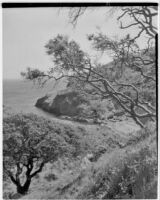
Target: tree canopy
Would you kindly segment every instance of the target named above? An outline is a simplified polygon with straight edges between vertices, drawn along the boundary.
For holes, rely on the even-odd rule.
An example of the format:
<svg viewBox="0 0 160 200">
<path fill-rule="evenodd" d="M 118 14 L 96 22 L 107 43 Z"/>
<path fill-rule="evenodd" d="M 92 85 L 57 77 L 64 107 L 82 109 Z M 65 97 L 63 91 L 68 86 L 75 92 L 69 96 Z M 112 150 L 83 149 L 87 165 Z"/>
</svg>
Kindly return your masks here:
<svg viewBox="0 0 160 200">
<path fill-rule="evenodd" d="M 65 36 L 60 35 L 50 40 L 46 46 L 47 54 L 53 58 L 54 66 L 47 73 L 39 71 L 39 75 L 33 76 L 35 69 L 30 69 L 25 73 L 23 73 L 26 79 L 35 80 L 40 77 L 43 84 L 48 80 L 51 79 L 59 80 L 67 77 L 72 84 L 70 84 L 71 86 L 79 89 L 83 92 L 89 93 L 91 95 L 96 95 L 104 99 L 110 99 L 117 103 L 120 107 L 142 127 L 144 127 L 143 119 L 148 118 L 155 121 L 156 113 L 156 74 L 155 42 L 156 32 L 156 27 L 153 23 L 153 19 L 157 14 L 157 7 L 150 6 L 152 7 L 141 6 L 137 7 L 121 7 L 122 14 L 117 18 L 120 22 L 120 29 L 127 29 L 132 26 L 136 26 L 140 29 L 138 33 L 133 39 L 129 34 L 118 40 L 113 40 L 106 35 L 101 33 L 88 35 L 88 39 L 92 44 L 94 49 L 103 53 L 109 52 L 113 60 L 110 64 L 102 64 L 93 59 L 85 52 L 81 50 L 79 45 L 74 41 Z M 72 13 L 69 18 L 72 19 L 72 23 L 76 22 L 81 14 L 85 12 L 87 8 L 74 8 L 69 11 Z M 148 38 L 145 49 L 141 49 L 137 43 L 137 38 L 139 38 L 143 32 Z M 126 14 L 131 20 L 130 24 L 126 25 L 123 25 Z"/>
<path fill-rule="evenodd" d="M 18 193 L 24 194 L 28 191 L 32 178 L 36 176 L 37 174 L 41 172 L 46 162 L 52 162 L 56 161 L 60 157 L 65 156 L 70 151 L 70 147 L 60 135 L 56 131 L 56 130 L 52 124 L 48 122 L 43 119 L 39 119 L 36 115 L 17 115 L 19 114 L 5 118 L 3 124 L 3 158 L 4 174 L 10 177 L 11 181 L 16 185 Z M 25 175 L 25 180 L 22 179 L 22 175 Z"/>
</svg>

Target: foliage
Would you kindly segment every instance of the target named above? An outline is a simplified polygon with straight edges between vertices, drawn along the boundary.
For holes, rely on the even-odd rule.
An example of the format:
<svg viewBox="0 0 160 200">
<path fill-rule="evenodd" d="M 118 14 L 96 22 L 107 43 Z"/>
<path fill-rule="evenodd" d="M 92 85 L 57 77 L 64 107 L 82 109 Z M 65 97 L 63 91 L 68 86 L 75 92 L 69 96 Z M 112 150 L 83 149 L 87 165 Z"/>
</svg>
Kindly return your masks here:
<svg viewBox="0 0 160 200">
<path fill-rule="evenodd" d="M 157 198 L 157 153 L 155 147 L 155 143 L 152 139 L 155 134 L 155 130 L 151 132 L 148 128 L 146 130 L 149 135 L 145 141 L 144 139 L 138 147 L 133 150 L 126 150 L 122 155 L 117 152 L 118 155 L 111 161 L 101 165 L 99 168 L 92 169 L 92 173 L 89 179 L 88 186 L 87 183 L 79 193 L 78 198 L 97 199 L 131 199 L 129 198 L 138 199 L 150 199 Z"/>
<path fill-rule="evenodd" d="M 28 189 L 32 178 L 36 176 L 40 172 L 41 172 L 45 163 L 50 162 L 54 162 L 60 157 L 71 153 L 71 149 L 68 143 L 64 139 L 64 138 L 60 136 L 52 124 L 46 120 L 39 118 L 34 115 L 26 115 L 19 114 L 11 116 L 4 118 L 3 125 L 3 158 L 4 170 L 5 174 L 9 176 L 12 181 L 17 187 L 17 192 L 24 194 Z M 25 175 L 25 180 L 22 180 L 22 175 Z"/>
<path fill-rule="evenodd" d="M 49 173 L 51 174 L 47 174 L 44 178 L 49 182 L 53 181 L 57 179 L 56 175 L 53 173 Z"/>
<path fill-rule="evenodd" d="M 99 100 L 95 100 L 91 99 L 93 100 L 89 99 L 87 104 L 80 104 L 78 107 L 79 111 L 80 109 L 79 116 L 80 117 L 82 117 L 82 119 L 90 119 L 95 121 L 93 122 L 97 122 L 102 120 L 106 120 L 108 116 L 114 113 L 115 109 L 114 104 L 110 101 L 106 101 L 102 100 L 100 103 Z"/>
<path fill-rule="evenodd" d="M 48 44 L 45 46 L 47 50 L 47 54 L 53 56 L 53 60 L 56 66 L 60 66 L 62 69 L 69 70 L 71 66 L 77 66 L 77 69 L 79 69 L 83 68 L 84 64 L 84 54 L 81 50 L 78 44 L 74 41 L 68 41 L 68 38 L 61 35 L 57 35 L 57 37 L 53 39 L 49 40 Z"/>
<path fill-rule="evenodd" d="M 111 114 L 112 112 L 113 114 L 114 107 L 113 103 L 110 101 L 103 101 L 99 102 L 98 100 L 94 101 L 91 101 L 90 106 L 91 108 L 90 109 L 92 113 L 92 116 L 93 118 L 103 120 L 107 118 L 107 116 Z"/>
<path fill-rule="evenodd" d="M 52 163 L 52 159 L 50 162 L 45 169 L 46 170 L 45 175 L 38 173 L 34 178 L 34 179 L 38 176 L 37 180 L 33 180 L 31 187 L 34 185 L 36 192 L 32 192 L 25 198 L 32 199 L 41 199 L 39 198 L 48 199 L 49 197 L 52 199 L 63 199 L 67 196 L 77 199 L 78 198 L 84 199 L 95 198 L 97 199 L 108 194 L 107 191 L 116 198 L 116 192 L 120 198 L 124 198 L 124 193 L 128 197 L 128 189 L 123 193 L 121 189 L 118 194 L 116 188 L 120 188 L 119 183 L 125 189 L 131 181 L 132 174 L 136 179 L 136 182 L 132 185 L 134 190 L 134 195 L 140 198 L 143 196 L 142 192 L 138 193 L 136 185 L 139 186 L 137 182 L 139 181 L 138 177 L 140 177 L 140 182 L 143 178 L 150 181 L 148 183 L 142 184 L 145 192 L 145 197 L 150 198 L 155 197 L 156 193 L 157 161 L 157 155 L 155 149 L 156 146 L 155 141 L 155 124 L 149 123 L 147 128 L 132 134 L 128 133 L 124 134 L 118 131 L 116 132 L 106 126 L 93 126 L 87 125 L 87 127 L 80 125 L 78 126 L 74 124 L 72 125 L 61 124 L 56 121 L 52 121 L 30 114 L 24 115 L 20 115 L 27 124 L 31 124 L 31 130 L 36 130 L 43 134 L 46 133 L 46 135 L 51 134 L 54 139 L 59 141 L 59 146 L 63 146 L 65 151 L 64 153 L 59 152 L 59 158 Z M 16 134 L 15 128 L 19 127 L 16 132 L 20 131 L 21 126 L 20 125 L 18 115 L 14 115 L 5 119 L 4 128 L 8 134 Z M 93 156 L 91 163 L 92 166 L 81 174 L 81 165 L 82 159 L 88 154 L 92 154 Z M 62 193 L 61 189 L 57 189 L 65 186 L 69 184 L 69 188 Z M 16 167 L 10 170 L 15 178 L 16 171 Z M 26 168 L 24 167 L 24 172 L 20 178 L 23 185 L 23 176 L 25 176 Z M 54 171 L 58 182 L 50 181 L 54 179 Z M 134 169 L 138 170 L 138 174 L 134 176 Z M 76 176 L 81 177 L 80 181 L 75 179 Z M 52 167 L 51 171 L 48 171 L 48 165 Z M 46 185 L 44 185 L 44 181 L 40 182 L 44 177 Z M 37 169 L 33 168 L 33 173 Z M 10 187 L 9 193 L 12 189 Z M 41 141 L 45 141 L 45 137 L 44 139 Z M 70 172 L 73 173 L 71 176 Z M 123 175 L 124 181 L 122 178 Z"/>
<path fill-rule="evenodd" d="M 134 119 L 136 123 L 143 127 L 143 123 L 141 121 L 142 118 L 149 117 L 152 121 L 156 117 L 155 108 L 153 104 L 155 100 L 153 95 L 145 93 L 145 90 L 149 92 L 153 90 L 155 95 L 155 86 L 156 82 L 155 77 L 155 58 L 154 56 L 146 58 L 146 53 L 143 58 L 141 55 L 142 53 L 138 46 L 135 42 L 131 40 L 129 35 L 123 39 L 119 41 L 113 41 L 109 39 L 105 36 L 101 34 L 89 36 L 89 40 L 93 41 L 94 47 L 103 51 L 109 49 L 113 54 L 113 67 L 108 68 L 105 70 L 103 66 L 99 64 L 94 63 L 89 57 L 86 53 L 82 52 L 77 44 L 73 41 L 69 42 L 68 38 L 64 37 L 58 35 L 55 39 L 49 41 L 48 45 L 46 45 L 48 53 L 54 57 L 55 69 L 50 71 L 44 75 L 57 80 L 67 77 L 71 80 L 75 79 L 76 85 L 76 89 L 80 88 L 83 93 L 88 93 L 93 96 L 100 96 L 98 97 L 115 102 L 121 106 L 123 110 L 131 116 Z M 28 78 L 28 72 L 26 72 L 26 78 Z M 147 52 L 153 51 L 150 48 Z M 107 73 L 109 69 L 111 72 Z M 58 71 L 59 76 L 56 75 Z M 44 77 L 40 75 L 39 77 Z M 56 70 L 56 73 L 53 71 Z"/>
<path fill-rule="evenodd" d="M 83 134 L 83 140 L 80 140 L 76 133 L 68 128 L 62 138 L 74 148 L 74 156 L 78 156 L 82 150 L 89 151 L 93 154 L 93 161 L 98 161 L 99 167 L 94 167 L 89 170 L 89 175 L 85 172 L 81 173 L 85 178 L 84 184 L 79 187 L 77 199 L 104 199 L 157 198 L 157 156 L 155 140 L 155 123 L 147 125 L 150 128 L 144 128 L 145 121 L 151 120 L 155 122 L 156 112 L 156 68 L 155 39 L 156 31 L 151 19 L 156 15 L 156 9 L 143 7 L 133 8 L 135 7 L 122 9 L 122 14 L 117 20 L 122 20 L 128 14 L 135 22 L 124 26 L 124 21 L 121 21 L 121 28 L 129 28 L 132 26 L 138 26 L 139 30 L 138 34 L 132 38 L 129 34 L 118 40 L 113 40 L 106 35 L 101 33 L 97 34 L 89 34 L 88 39 L 92 44 L 94 49 L 103 53 L 109 53 L 113 60 L 110 64 L 101 64 L 92 59 L 89 55 L 81 50 L 79 45 L 65 36 L 59 35 L 48 42 L 46 46 L 47 52 L 52 58 L 55 66 L 46 73 L 40 72 L 38 76 L 28 76 L 28 71 L 23 74 L 27 79 L 34 80 L 38 77 L 44 79 L 44 84 L 47 79 L 52 79 L 59 80 L 65 78 L 69 81 L 68 86 L 77 91 L 82 95 L 91 100 L 89 105 L 81 105 L 86 112 L 83 113 L 84 116 L 92 115 L 96 118 L 102 118 L 110 100 L 114 105 L 109 108 L 112 113 L 112 108 L 122 109 L 140 125 L 143 129 L 129 139 L 124 140 L 120 137 L 118 137 L 118 133 L 110 135 L 107 130 L 97 136 L 91 130 L 92 134 Z M 137 39 L 145 32 L 148 38 L 145 49 L 140 49 L 137 43 Z M 104 153 L 109 157 L 104 157 L 103 164 L 99 159 Z M 117 147 L 118 148 L 113 155 L 106 154 Z M 66 187 L 70 187 L 77 182 L 74 181 Z M 155 13 L 150 14 L 150 9 L 155 11 Z M 29 73 L 34 74 L 34 69 L 29 71 Z M 106 101 L 104 105 L 101 100 Z M 78 9 L 79 14 L 82 10 Z M 125 148 L 123 151 L 119 148 Z M 82 15 L 85 10 L 83 8 Z M 140 145 L 133 145 L 139 143 Z M 104 162 L 108 159 L 108 162 Z"/>
<path fill-rule="evenodd" d="M 138 154 L 132 155 L 126 162 L 123 166 L 122 169 L 115 171 L 115 173 L 113 176 L 111 185 L 110 185 L 108 190 L 108 194 L 106 194 L 104 198 L 121 198 L 124 196 L 130 198 L 130 197 L 135 198 L 147 198 L 148 193 L 147 195 L 149 189 L 152 187 L 152 183 L 154 180 L 156 171 L 156 167 L 157 165 L 155 157 L 151 158 L 153 157 L 149 154 L 151 153 L 148 149 L 148 147 L 144 147 L 146 148 L 142 148 Z M 111 171 L 112 175 L 113 173 L 113 168 Z M 155 198 L 156 196 L 156 192 L 155 192 L 154 196 Z"/>
<path fill-rule="evenodd" d="M 119 40 L 114 40 L 101 33 L 88 35 L 88 40 L 92 42 L 93 48 L 103 53 L 108 51 L 114 60 L 107 66 L 101 64 L 94 60 L 86 53 L 82 51 L 77 43 L 72 40 L 70 41 L 67 36 L 58 35 L 53 39 L 49 40 L 48 44 L 45 46 L 47 50 L 48 55 L 52 56 L 53 60 L 55 66 L 46 73 L 39 71 L 39 76 L 30 76 L 27 74 L 35 74 L 36 70 L 32 69 L 23 74 L 25 78 L 32 80 L 36 80 L 37 78 L 46 78 L 58 80 L 67 77 L 69 81 L 69 85 L 76 90 L 79 90 L 83 93 L 88 93 L 93 97 L 95 96 L 106 100 L 110 99 L 117 104 L 142 127 L 144 127 L 142 118 L 150 118 L 150 120 L 154 121 L 156 116 L 156 100 L 155 96 L 156 84 L 156 79 L 155 75 L 156 71 L 155 46 L 156 27 L 153 22 L 157 14 L 157 7 L 150 6 L 150 7 L 143 6 L 137 7 L 123 7 L 121 10 L 121 14 L 117 20 L 120 21 L 120 29 L 127 29 L 131 27 L 138 27 L 140 31 L 136 36 L 131 38 L 129 34 Z M 73 24 L 76 24 L 79 17 L 85 12 L 87 8 L 74 8 L 70 10 L 69 16 Z M 143 34 L 145 33 L 148 38 L 145 49 L 140 49 L 137 43 L 137 39 Z M 131 20 L 128 25 L 123 25 L 126 16 L 128 16 Z M 44 79 L 44 83 L 48 80 Z"/>
</svg>

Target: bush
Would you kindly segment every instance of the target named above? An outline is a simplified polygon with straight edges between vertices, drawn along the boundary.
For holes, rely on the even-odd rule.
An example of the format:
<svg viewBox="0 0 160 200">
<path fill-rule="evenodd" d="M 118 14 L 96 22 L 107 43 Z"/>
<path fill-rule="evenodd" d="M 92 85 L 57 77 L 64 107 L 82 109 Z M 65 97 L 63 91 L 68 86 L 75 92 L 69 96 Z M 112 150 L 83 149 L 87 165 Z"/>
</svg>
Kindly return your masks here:
<svg viewBox="0 0 160 200">
<path fill-rule="evenodd" d="M 116 171 L 110 170 L 113 175 L 112 180 L 110 184 L 108 189 L 107 194 L 104 195 L 104 198 L 120 198 L 124 197 L 129 198 L 138 198 L 140 199 L 147 198 L 146 195 L 152 186 L 152 184 L 155 180 L 157 163 L 156 162 L 156 157 L 152 157 L 151 152 L 150 152 L 148 147 L 147 146 L 143 148 L 138 152 L 139 153 L 134 154 L 130 157 L 126 158 L 122 167 Z M 153 199 L 157 195 L 156 192 L 152 197 Z"/>
<path fill-rule="evenodd" d="M 44 178 L 49 182 L 53 181 L 58 179 L 58 178 L 55 174 L 51 173 L 49 174 L 47 174 Z"/>
<path fill-rule="evenodd" d="M 136 146 L 132 146 L 133 149 L 126 150 L 120 153 L 118 150 L 115 158 L 111 157 L 112 160 L 109 160 L 100 167 L 94 169 L 90 177 L 90 180 L 79 193 L 78 198 L 107 199 L 127 199 L 131 198 L 136 199 L 157 198 L 157 156 L 156 145 L 154 137 L 155 133 L 151 132 L 152 128 L 150 126 L 150 130 L 147 128 L 141 131 L 146 133 L 148 137 L 143 140 Z"/>
</svg>

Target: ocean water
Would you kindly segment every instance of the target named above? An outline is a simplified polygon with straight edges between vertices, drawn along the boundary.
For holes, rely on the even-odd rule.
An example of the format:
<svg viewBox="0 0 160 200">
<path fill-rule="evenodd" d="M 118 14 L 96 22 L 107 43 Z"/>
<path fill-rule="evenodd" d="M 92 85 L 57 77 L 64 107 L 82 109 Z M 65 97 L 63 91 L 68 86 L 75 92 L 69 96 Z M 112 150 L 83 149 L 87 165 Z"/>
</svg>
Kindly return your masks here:
<svg viewBox="0 0 160 200">
<path fill-rule="evenodd" d="M 50 118 L 53 118 L 54 116 L 34 106 L 38 98 L 42 97 L 48 93 L 49 93 L 55 92 L 56 88 L 53 86 L 53 82 L 51 83 L 50 83 L 42 88 L 40 88 L 40 86 L 32 84 L 34 83 L 29 81 L 11 80 L 4 80 L 3 83 L 3 105 L 6 110 L 12 113 L 22 113 L 20 112 L 27 113 L 33 113 L 42 116 Z"/>
</svg>

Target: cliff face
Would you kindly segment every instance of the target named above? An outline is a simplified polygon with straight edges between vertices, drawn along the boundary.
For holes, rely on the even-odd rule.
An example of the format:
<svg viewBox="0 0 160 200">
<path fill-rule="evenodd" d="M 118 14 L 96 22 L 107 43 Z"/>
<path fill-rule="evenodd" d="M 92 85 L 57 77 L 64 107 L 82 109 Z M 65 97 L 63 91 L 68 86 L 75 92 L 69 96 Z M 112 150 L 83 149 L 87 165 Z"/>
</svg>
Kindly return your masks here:
<svg viewBox="0 0 160 200">
<path fill-rule="evenodd" d="M 52 113 L 56 115 L 62 115 L 73 116 L 77 116 L 80 112 L 81 110 L 79 106 L 86 102 L 85 98 L 83 97 L 77 92 L 70 90 L 65 89 L 67 90 L 58 91 L 57 95 L 47 95 L 37 100 L 36 104 L 35 106 L 40 108 L 48 112 Z"/>
</svg>

